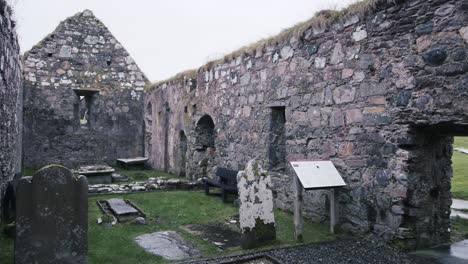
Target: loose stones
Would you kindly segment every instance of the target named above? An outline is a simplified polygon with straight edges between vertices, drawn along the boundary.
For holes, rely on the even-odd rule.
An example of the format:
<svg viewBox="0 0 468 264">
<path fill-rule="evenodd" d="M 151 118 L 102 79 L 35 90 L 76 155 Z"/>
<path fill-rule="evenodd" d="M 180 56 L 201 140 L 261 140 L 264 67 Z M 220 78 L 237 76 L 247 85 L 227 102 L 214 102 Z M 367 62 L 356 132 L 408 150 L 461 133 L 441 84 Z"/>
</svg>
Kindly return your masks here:
<svg viewBox="0 0 468 264">
<path fill-rule="evenodd" d="M 275 222 L 273 210 L 273 198 L 271 188 L 271 179 L 263 169 L 259 161 L 253 159 L 247 163 L 245 170 L 238 173 L 237 177 L 240 205 L 239 214 L 240 212 L 240 225 L 242 233 L 241 238 L 241 244 L 242 248 L 247 249 L 256 247 L 258 243 L 262 243 L 267 241 L 276 239 Z"/>
<path fill-rule="evenodd" d="M 24 178 L 19 182 L 17 202 L 17 218 L 15 256 L 15 262 L 19 264 L 40 263 L 73 263 L 84 264 L 88 262 L 87 252 L 88 246 L 87 234 L 88 228 L 88 194 L 86 177 L 76 178 L 67 168 L 53 164 L 40 170 L 31 178 Z"/>
</svg>

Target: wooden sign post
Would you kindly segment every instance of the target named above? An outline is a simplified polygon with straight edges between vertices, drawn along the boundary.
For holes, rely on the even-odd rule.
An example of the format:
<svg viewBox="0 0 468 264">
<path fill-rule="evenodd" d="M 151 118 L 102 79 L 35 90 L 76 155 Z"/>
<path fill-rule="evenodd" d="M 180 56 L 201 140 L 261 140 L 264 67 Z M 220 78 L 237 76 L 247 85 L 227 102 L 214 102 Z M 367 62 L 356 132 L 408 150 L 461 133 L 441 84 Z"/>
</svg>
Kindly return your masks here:
<svg viewBox="0 0 468 264">
<path fill-rule="evenodd" d="M 303 218 L 302 214 L 303 192 L 303 187 L 298 177 L 295 174 L 294 179 L 294 212 L 294 217 L 295 235 L 295 239 L 300 242 L 304 241 L 303 240 Z"/>
<path fill-rule="evenodd" d="M 291 164 L 296 174 L 293 179 L 294 201 L 294 214 L 295 236 L 295 240 L 302 242 L 303 240 L 303 218 L 302 214 L 303 198 L 303 190 L 316 190 L 325 189 L 329 190 L 330 212 L 330 232 L 334 234 L 335 232 L 335 227 L 338 222 L 339 217 L 338 212 L 339 207 L 338 202 L 337 188 L 342 187 L 346 185 L 339 173 L 336 169 L 331 161 L 290 161 Z"/>
</svg>

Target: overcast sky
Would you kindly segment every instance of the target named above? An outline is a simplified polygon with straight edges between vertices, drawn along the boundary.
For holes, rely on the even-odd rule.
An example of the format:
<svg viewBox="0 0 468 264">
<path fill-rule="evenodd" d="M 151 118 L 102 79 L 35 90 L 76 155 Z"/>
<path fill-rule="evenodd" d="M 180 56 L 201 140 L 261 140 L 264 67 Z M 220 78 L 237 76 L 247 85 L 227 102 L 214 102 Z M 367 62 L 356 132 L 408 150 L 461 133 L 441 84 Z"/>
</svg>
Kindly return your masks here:
<svg viewBox="0 0 468 264">
<path fill-rule="evenodd" d="M 151 81 L 161 80 L 188 69 L 197 68 L 209 61 L 218 58 L 243 46 L 278 33 L 283 29 L 290 27 L 313 16 L 315 12 L 325 9 L 341 9 L 357 0 L 163 0 L 9 0 L 14 9 L 18 27 L 19 40 L 23 52 L 28 50 L 56 28 L 61 21 L 85 9 L 90 9 L 110 30 L 129 52 L 143 71 Z"/>
</svg>

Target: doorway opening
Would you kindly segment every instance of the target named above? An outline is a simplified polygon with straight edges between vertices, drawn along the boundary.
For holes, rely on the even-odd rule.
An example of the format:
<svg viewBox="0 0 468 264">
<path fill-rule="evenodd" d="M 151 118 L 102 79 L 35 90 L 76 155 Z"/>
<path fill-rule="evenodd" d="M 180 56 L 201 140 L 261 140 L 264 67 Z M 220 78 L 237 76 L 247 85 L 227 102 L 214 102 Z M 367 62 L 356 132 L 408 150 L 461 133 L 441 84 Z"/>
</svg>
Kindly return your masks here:
<svg viewBox="0 0 468 264">
<path fill-rule="evenodd" d="M 455 135 L 453 145 L 452 166 L 453 175 L 451 181 L 451 192 L 452 196 L 451 215 L 452 222 L 451 223 L 451 241 L 458 241 L 468 239 L 468 137 L 456 136 Z"/>
<path fill-rule="evenodd" d="M 184 177 L 186 177 L 186 173 L 187 155 L 187 138 L 184 131 L 180 131 L 179 138 L 180 143 L 179 148 L 180 155 L 179 170 L 179 176 Z"/>
<path fill-rule="evenodd" d="M 215 126 L 212 118 L 208 115 L 203 115 L 205 116 L 201 117 L 197 124 L 196 129 L 196 149 L 199 151 L 205 151 L 209 148 L 215 149 L 215 129 L 214 131 Z"/>
<path fill-rule="evenodd" d="M 460 149 L 468 147 L 468 138 L 464 137 L 468 135 L 468 127 L 456 125 L 441 124 L 428 127 L 416 128 L 412 131 L 413 135 L 411 142 L 400 147 L 408 151 L 409 155 L 408 165 L 407 196 L 404 202 L 406 207 L 400 227 L 412 231 L 416 238 L 411 247 L 416 248 L 424 248 L 468 238 L 468 221 L 460 228 L 460 220 L 455 216 L 453 207 L 460 198 L 468 198 L 468 155 L 461 153 Z"/>
</svg>

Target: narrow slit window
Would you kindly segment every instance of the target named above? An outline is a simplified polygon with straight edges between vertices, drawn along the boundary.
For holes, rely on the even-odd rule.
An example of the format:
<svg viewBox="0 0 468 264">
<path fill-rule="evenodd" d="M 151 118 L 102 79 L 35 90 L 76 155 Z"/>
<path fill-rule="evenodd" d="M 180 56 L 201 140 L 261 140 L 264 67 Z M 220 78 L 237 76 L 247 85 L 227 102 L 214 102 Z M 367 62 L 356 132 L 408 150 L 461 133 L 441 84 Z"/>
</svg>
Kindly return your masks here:
<svg viewBox="0 0 468 264">
<path fill-rule="evenodd" d="M 78 119 L 79 126 L 82 128 L 87 128 L 91 127 L 92 106 L 95 94 L 98 93 L 98 90 L 90 89 L 85 90 L 83 89 L 76 89 L 75 92 L 76 93 L 78 102 L 77 102 L 75 110 L 75 115 L 76 119 Z"/>
</svg>

